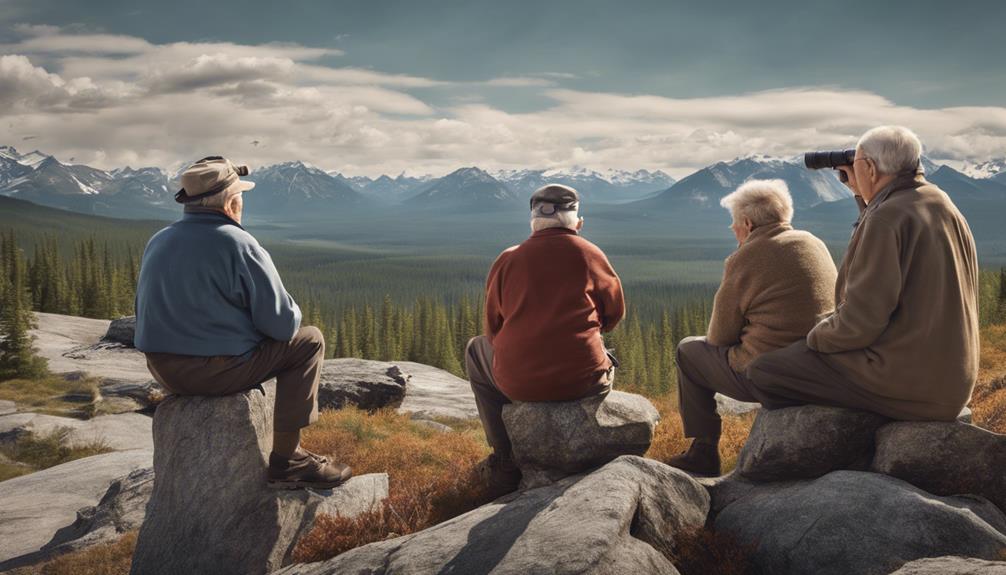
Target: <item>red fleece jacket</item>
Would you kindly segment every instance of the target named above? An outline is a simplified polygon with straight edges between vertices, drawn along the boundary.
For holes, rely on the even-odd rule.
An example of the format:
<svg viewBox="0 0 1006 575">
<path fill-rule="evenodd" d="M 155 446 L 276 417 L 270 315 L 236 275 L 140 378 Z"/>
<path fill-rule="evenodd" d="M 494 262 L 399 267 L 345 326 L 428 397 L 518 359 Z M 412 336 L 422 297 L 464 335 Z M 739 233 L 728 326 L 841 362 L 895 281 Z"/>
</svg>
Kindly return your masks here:
<svg viewBox="0 0 1006 575">
<path fill-rule="evenodd" d="M 494 262 L 487 279 L 485 332 L 494 349 L 493 370 L 496 384 L 507 397 L 515 401 L 551 401 L 576 399 L 586 394 L 610 367 L 601 334 L 614 328 L 624 316 L 625 308 L 620 279 L 601 250 L 568 228 L 553 228 L 536 232 L 521 244 L 507 249 Z"/>
</svg>

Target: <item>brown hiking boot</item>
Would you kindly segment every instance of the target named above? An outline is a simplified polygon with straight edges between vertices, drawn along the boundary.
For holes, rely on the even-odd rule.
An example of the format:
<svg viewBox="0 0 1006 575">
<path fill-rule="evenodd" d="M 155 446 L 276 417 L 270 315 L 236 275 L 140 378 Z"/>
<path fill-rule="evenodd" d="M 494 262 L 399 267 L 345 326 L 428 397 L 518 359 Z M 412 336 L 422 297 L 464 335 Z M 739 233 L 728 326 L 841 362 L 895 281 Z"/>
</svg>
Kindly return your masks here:
<svg viewBox="0 0 1006 575">
<path fill-rule="evenodd" d="M 672 466 L 696 475 L 705 476 L 719 476 L 721 471 L 721 463 L 718 448 L 715 444 L 701 443 L 693 441 L 687 452 L 672 457 L 665 463 Z"/>
<path fill-rule="evenodd" d="M 517 490 L 523 475 L 511 458 L 503 458 L 494 453 L 476 465 L 475 471 L 480 480 L 488 486 L 489 493 L 495 498 Z"/>
<path fill-rule="evenodd" d="M 315 454 L 305 450 L 306 455 L 300 458 L 288 459 L 274 453 L 270 454 L 267 483 L 269 487 L 279 489 L 296 489 L 307 488 L 328 489 L 336 487 L 352 477 L 352 472 L 349 466 L 339 463 L 330 462 L 327 457 Z"/>
</svg>

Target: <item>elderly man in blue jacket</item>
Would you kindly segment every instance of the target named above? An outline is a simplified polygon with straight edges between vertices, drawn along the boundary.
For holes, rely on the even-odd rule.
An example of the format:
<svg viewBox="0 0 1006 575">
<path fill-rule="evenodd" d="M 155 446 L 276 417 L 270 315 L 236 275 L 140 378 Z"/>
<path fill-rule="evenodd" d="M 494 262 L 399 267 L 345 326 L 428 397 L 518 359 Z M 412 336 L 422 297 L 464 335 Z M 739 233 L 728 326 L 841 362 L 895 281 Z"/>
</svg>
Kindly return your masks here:
<svg viewBox="0 0 1006 575">
<path fill-rule="evenodd" d="M 300 430 L 317 420 L 317 395 L 324 352 L 324 338 L 316 327 L 301 327 L 301 311 L 284 286 L 267 251 L 241 225 L 243 193 L 252 189 L 255 183 L 239 179 L 249 171 L 221 157 L 207 157 L 190 166 L 181 176 L 182 189 L 175 195 L 176 201 L 185 205 L 183 218 L 158 232 L 150 240 L 143 255 L 136 296 L 137 321 L 135 347 L 145 353 L 149 369 L 156 380 L 170 392 L 183 395 L 226 395 L 248 390 L 273 377 L 277 379 L 273 446 L 266 480 L 275 488 L 334 487 L 351 477 L 351 469 L 300 447 Z"/>
</svg>

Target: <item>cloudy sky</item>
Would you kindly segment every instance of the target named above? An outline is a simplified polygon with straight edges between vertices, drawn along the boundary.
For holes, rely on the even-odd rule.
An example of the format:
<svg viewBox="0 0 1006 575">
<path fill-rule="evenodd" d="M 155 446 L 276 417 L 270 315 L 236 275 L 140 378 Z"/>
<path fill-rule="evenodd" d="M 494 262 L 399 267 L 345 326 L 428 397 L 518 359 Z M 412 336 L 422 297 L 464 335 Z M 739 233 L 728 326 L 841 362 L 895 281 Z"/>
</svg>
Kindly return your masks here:
<svg viewBox="0 0 1006 575">
<path fill-rule="evenodd" d="M 707 164 L 749 154 L 792 155 L 810 149 L 851 146 L 865 129 L 883 123 L 907 124 L 921 135 L 930 157 L 959 163 L 1006 156 L 1006 45 L 1001 41 L 1006 4 L 1000 1 L 799 2 L 555 1 L 354 1 L 288 0 L 284 2 L 0 0 L 0 142 L 25 151 L 37 148 L 63 159 L 104 167 L 155 165 L 169 168 L 204 155 L 223 154 L 255 166 L 296 159 L 349 174 L 442 173 L 464 165 L 499 168 L 586 166 L 592 168 L 663 169 L 678 177 Z"/>
</svg>

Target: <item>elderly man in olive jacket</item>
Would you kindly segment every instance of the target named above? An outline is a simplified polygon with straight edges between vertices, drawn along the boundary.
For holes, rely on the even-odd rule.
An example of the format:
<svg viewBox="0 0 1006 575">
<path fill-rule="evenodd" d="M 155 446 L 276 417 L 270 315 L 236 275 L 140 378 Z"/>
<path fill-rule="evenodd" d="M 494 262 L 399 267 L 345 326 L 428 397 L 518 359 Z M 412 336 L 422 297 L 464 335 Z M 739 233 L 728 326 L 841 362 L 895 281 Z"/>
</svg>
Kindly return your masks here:
<svg viewBox="0 0 1006 575">
<path fill-rule="evenodd" d="M 946 193 L 923 178 L 920 167 L 921 143 L 909 129 L 885 125 L 867 132 L 859 141 L 853 166 L 841 168 L 848 174 L 850 187 L 861 199 L 861 213 L 837 278 L 835 313 L 815 326 L 805 340 L 759 357 L 748 367 L 748 374 L 772 407 L 809 403 L 859 408 L 900 420 L 953 420 L 968 402 L 975 383 L 979 360 L 978 295 L 978 266 L 974 241 L 967 223 Z"/>
</svg>

